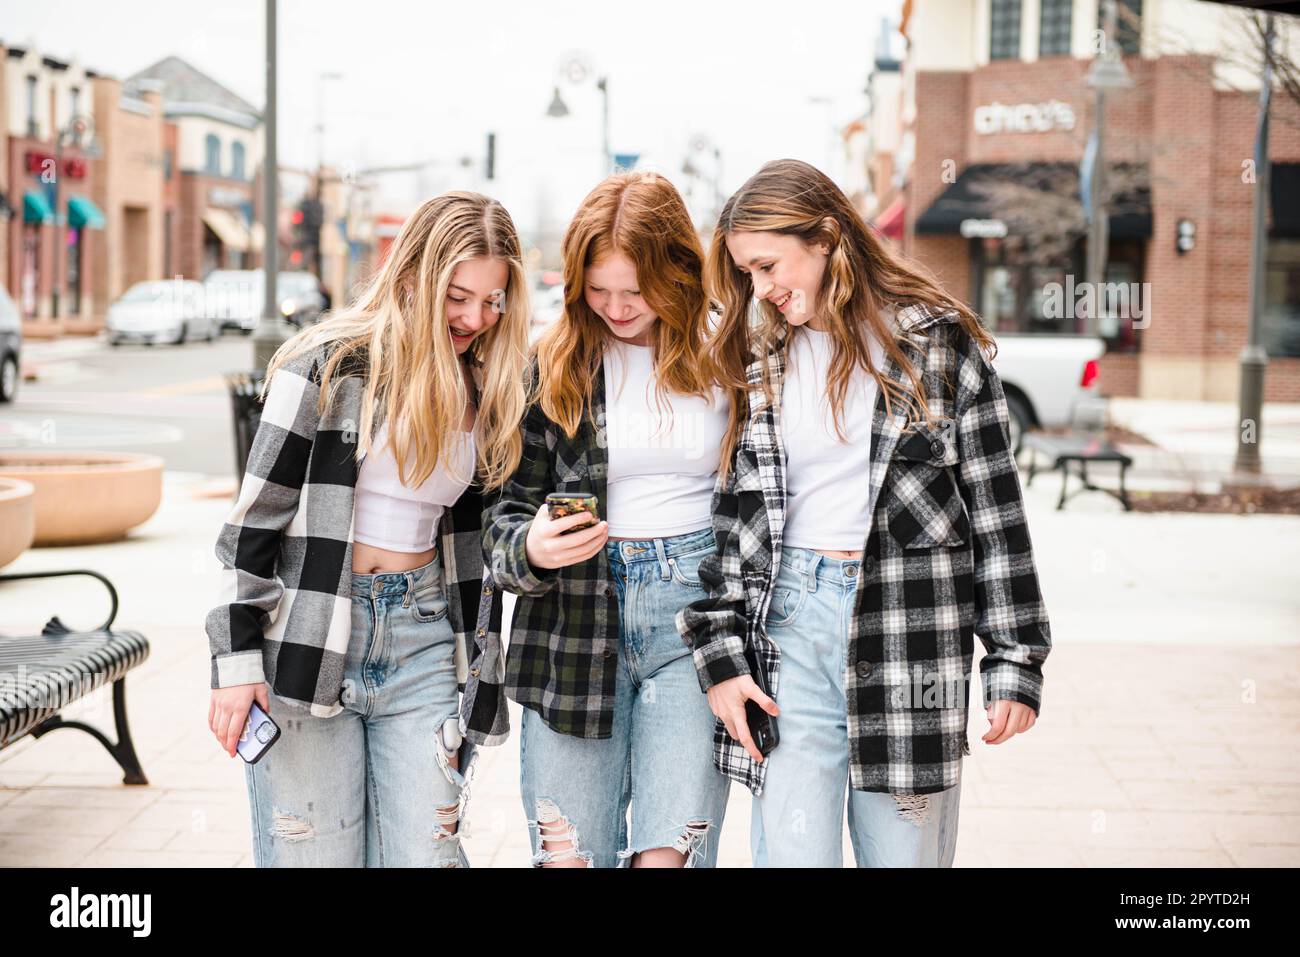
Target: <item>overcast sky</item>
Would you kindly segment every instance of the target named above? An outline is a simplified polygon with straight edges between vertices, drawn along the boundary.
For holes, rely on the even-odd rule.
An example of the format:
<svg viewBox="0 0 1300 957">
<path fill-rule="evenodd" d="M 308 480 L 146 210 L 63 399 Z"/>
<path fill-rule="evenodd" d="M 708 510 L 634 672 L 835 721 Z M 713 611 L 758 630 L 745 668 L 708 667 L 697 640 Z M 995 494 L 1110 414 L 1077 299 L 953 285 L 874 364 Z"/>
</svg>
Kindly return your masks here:
<svg viewBox="0 0 1300 957">
<path fill-rule="evenodd" d="M 282 0 L 279 10 L 280 163 L 297 166 L 315 164 L 318 88 L 323 89 L 326 161 L 355 168 L 438 160 L 422 177 L 402 175 L 383 178 L 380 206 L 402 214 L 426 196 L 454 187 L 481 188 L 506 202 L 521 229 L 560 228 L 601 174 L 600 103 L 593 77 L 609 76 L 611 151 L 636 154 L 685 189 L 680 165 L 693 138 L 703 134 L 721 149 L 721 188 L 727 196 L 767 159 L 794 156 L 827 168 L 831 122 L 843 123 L 864 111 L 864 87 L 881 18 L 897 20 L 900 0 L 708 2 L 704 0 L 658 0 L 654 3 L 504 2 L 429 3 L 392 0 Z M 254 0 L 46 0 L 23 4 L 5 1 L 0 21 L 0 39 L 59 58 L 77 57 L 89 68 L 123 78 L 171 54 L 180 56 L 259 107 L 264 103 L 263 2 Z M 476 178 L 488 130 L 497 132 L 497 181 L 490 184 Z M 572 85 L 558 76 L 573 53 L 582 56 L 594 72 L 582 85 Z M 571 113 L 560 121 L 545 115 L 557 82 Z M 456 165 L 467 154 L 476 162 L 470 175 Z M 343 73 L 341 80 L 318 81 L 320 72 Z M 697 164 L 711 173 L 711 153 Z"/>
</svg>

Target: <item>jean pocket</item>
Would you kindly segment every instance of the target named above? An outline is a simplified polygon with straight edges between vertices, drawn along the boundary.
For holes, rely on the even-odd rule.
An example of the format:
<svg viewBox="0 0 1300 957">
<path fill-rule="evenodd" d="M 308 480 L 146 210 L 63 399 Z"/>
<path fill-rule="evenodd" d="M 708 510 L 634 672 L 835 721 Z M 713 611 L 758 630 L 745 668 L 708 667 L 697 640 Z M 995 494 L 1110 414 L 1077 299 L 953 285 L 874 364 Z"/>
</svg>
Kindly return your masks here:
<svg viewBox="0 0 1300 957">
<path fill-rule="evenodd" d="M 774 587 L 769 605 L 766 623 L 768 628 L 789 626 L 796 620 L 806 600 L 807 589 L 801 585 L 791 587 L 783 584 L 779 584 Z"/>
<path fill-rule="evenodd" d="M 435 577 L 417 585 L 411 597 L 411 609 L 413 617 L 420 622 L 436 622 L 448 616 L 449 604 L 440 578 Z"/>
<path fill-rule="evenodd" d="M 668 561 L 674 582 L 687 587 L 703 589 L 704 585 L 699 577 L 699 566 L 704 559 L 716 551 L 716 546 L 710 545 L 697 551 L 669 557 Z"/>
</svg>

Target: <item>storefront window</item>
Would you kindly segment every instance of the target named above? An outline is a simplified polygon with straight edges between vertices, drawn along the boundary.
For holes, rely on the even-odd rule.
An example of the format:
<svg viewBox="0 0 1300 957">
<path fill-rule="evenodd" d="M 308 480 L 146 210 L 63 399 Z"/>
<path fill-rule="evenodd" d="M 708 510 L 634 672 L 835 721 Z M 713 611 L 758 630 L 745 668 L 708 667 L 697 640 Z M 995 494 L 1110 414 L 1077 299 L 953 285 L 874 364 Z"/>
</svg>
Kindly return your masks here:
<svg viewBox="0 0 1300 957">
<path fill-rule="evenodd" d="M 1268 243 L 1265 277 L 1265 307 L 1261 329 L 1263 344 L 1269 356 L 1300 357 L 1300 238 L 1269 238 Z"/>
<path fill-rule="evenodd" d="M 1080 238 L 1065 256 L 1049 262 L 1033 261 L 1019 237 L 972 239 L 974 298 L 985 324 L 994 332 L 1034 334 L 1084 334 L 1089 328 L 1088 301 L 1085 295 L 1085 242 Z M 1148 307 L 1143 280 L 1143 241 L 1119 239 L 1111 242 L 1106 277 L 1107 289 L 1102 291 L 1097 331 L 1112 352 L 1136 352 Z"/>
</svg>

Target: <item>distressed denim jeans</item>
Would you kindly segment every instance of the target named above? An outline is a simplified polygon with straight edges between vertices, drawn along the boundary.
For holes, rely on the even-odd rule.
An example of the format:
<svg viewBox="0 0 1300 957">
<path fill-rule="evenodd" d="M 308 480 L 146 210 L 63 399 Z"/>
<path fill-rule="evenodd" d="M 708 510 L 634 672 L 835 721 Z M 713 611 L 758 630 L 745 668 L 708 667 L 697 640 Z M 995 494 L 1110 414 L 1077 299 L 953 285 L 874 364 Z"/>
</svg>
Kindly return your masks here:
<svg viewBox="0 0 1300 957">
<path fill-rule="evenodd" d="M 753 802 L 751 845 L 754 866 L 842 866 L 843 829 L 846 810 L 850 840 L 858 867 L 951 867 L 954 858 L 961 783 L 940 793 L 901 796 L 847 788 L 850 755 L 844 678 L 850 663 L 847 637 L 855 598 L 860 561 L 830 558 L 812 550 L 785 546 L 767 618 L 767 633 L 780 649 L 778 745 L 768 757 L 764 790 Z"/>
<path fill-rule="evenodd" d="M 320 719 L 272 694 L 271 715 L 281 729 L 281 736 L 258 763 L 246 766 L 256 866 L 417 867 L 469 866 L 460 843 L 469 782 L 477 755 L 473 745 L 465 741 L 459 751 L 459 771 L 441 744 L 444 720 L 458 717 L 458 691 L 453 653 L 454 642 L 439 558 L 407 573 L 352 574 L 352 633 L 344 665 L 342 713 Z"/>
<path fill-rule="evenodd" d="M 684 855 L 686 866 L 712 867 L 716 863 L 718 838 L 727 802 L 730 781 L 717 771 L 712 759 L 714 718 L 699 683 L 691 652 L 675 626 L 676 611 L 702 595 L 697 566 L 717 546 L 713 531 L 706 529 L 670 537 L 607 542 L 606 549 L 622 615 L 612 737 L 594 740 L 559 733 L 547 727 L 534 709 L 524 708 L 520 735 L 521 789 L 535 866 L 579 857 L 592 867 L 630 866 L 634 853 L 669 846 Z M 573 843 L 558 850 L 543 849 L 543 828 L 548 842 Z"/>
</svg>

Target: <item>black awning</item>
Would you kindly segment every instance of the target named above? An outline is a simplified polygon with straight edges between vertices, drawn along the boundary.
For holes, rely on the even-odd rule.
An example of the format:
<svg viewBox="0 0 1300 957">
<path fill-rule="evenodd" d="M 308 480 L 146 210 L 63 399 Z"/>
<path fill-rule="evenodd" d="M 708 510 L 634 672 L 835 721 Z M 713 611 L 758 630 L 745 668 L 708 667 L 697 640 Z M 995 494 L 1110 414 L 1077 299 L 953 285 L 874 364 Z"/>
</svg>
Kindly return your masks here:
<svg viewBox="0 0 1300 957">
<path fill-rule="evenodd" d="M 995 226 L 1001 222 L 1010 234 L 1016 233 L 1017 209 L 994 209 L 994 200 L 979 189 L 980 183 L 1009 183 L 1023 188 L 1017 205 L 1032 203 L 1034 190 L 1044 193 L 1044 201 L 1059 204 L 1063 198 L 1072 206 L 1082 223 L 1082 211 L 1079 196 L 1079 170 L 1076 164 L 1061 162 L 1037 162 L 1010 164 L 973 164 L 964 169 L 956 179 L 915 222 L 915 231 L 919 234 L 960 234 L 965 221 L 981 221 Z M 1152 232 L 1150 188 L 1145 173 L 1145 166 L 1115 164 L 1114 169 L 1132 182 L 1130 189 L 1116 198 L 1115 208 L 1108 219 L 1111 238 L 1147 238 Z"/>
<path fill-rule="evenodd" d="M 1281 237 L 1300 237 L 1300 163 L 1281 163 L 1271 162 L 1269 166 L 1269 186 L 1272 221 L 1271 235 Z"/>
</svg>

